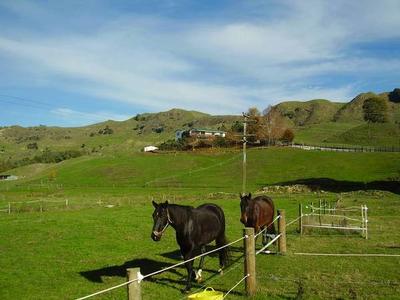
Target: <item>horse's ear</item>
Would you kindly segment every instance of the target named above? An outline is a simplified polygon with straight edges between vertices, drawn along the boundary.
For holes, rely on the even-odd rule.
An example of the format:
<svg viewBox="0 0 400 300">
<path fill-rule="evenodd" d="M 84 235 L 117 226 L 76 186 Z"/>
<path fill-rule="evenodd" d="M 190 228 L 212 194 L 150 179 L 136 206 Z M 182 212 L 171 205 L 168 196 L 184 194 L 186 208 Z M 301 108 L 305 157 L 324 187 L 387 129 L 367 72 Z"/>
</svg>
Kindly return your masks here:
<svg viewBox="0 0 400 300">
<path fill-rule="evenodd" d="M 154 207 L 154 208 L 158 208 L 158 205 L 153 199 L 152 203 Z"/>
<path fill-rule="evenodd" d="M 168 205 L 169 204 L 167 199 L 165 202 L 165 205 Z"/>
<path fill-rule="evenodd" d="M 251 193 L 249 193 L 249 197 L 251 200 Z"/>
<path fill-rule="evenodd" d="M 240 199 L 244 196 L 242 195 L 244 194 L 240 193 L 239 194 Z"/>
</svg>

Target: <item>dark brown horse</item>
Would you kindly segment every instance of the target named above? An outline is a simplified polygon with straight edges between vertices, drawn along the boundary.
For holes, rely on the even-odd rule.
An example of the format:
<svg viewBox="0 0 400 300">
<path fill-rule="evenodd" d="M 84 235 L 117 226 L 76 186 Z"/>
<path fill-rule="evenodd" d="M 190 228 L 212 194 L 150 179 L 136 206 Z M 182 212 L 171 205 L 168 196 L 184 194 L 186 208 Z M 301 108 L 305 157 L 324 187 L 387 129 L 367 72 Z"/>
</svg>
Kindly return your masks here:
<svg viewBox="0 0 400 300">
<path fill-rule="evenodd" d="M 264 245 L 267 244 L 267 235 L 275 235 L 276 232 L 274 224 L 272 223 L 274 218 L 274 204 L 271 198 L 267 196 L 258 196 L 253 199 L 251 197 L 251 193 L 247 194 L 240 195 L 241 216 L 240 220 L 246 227 L 250 227 L 254 228 L 255 234 L 267 227 L 267 229 L 263 233 L 263 238 L 262 242 Z"/>
<path fill-rule="evenodd" d="M 169 204 L 168 201 L 159 204 L 153 201 L 154 210 L 153 215 L 154 224 L 152 229 L 151 238 L 155 241 L 160 241 L 163 233 L 169 225 L 175 229 L 177 242 L 180 247 L 181 253 L 185 261 L 194 258 L 197 252 L 201 251 L 201 253 L 205 253 L 205 246 L 215 240 L 216 244 L 218 248 L 227 244 L 225 233 L 225 218 L 223 210 L 218 206 L 214 204 L 203 204 L 196 208 L 190 206 L 186 206 L 173 204 Z M 194 277 L 197 279 L 201 278 L 201 271 L 204 261 L 204 255 L 200 259 L 198 272 L 193 271 L 193 260 L 185 263 L 188 273 L 184 292 L 190 291 L 191 286 L 191 282 Z M 228 259 L 228 248 L 224 247 L 218 251 L 219 255 L 220 270 L 227 265 Z"/>
</svg>

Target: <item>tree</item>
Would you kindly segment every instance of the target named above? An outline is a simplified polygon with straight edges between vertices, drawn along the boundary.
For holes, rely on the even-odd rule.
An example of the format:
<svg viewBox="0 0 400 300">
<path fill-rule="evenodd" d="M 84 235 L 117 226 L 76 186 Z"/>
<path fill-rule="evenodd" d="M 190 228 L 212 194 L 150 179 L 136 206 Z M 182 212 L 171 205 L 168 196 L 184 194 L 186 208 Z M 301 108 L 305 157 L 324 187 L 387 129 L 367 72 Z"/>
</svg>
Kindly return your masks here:
<svg viewBox="0 0 400 300">
<path fill-rule="evenodd" d="M 250 107 L 252 108 L 249 108 L 247 113 L 249 121 L 250 121 L 247 126 L 247 134 L 252 135 L 246 139 L 251 142 L 260 141 L 265 139 L 265 129 L 263 119 L 260 111 L 255 107 Z"/>
<path fill-rule="evenodd" d="M 283 117 L 279 111 L 275 108 L 271 106 L 268 106 L 263 112 L 264 121 L 266 130 L 266 141 L 267 139 L 269 145 L 275 143 L 275 141 L 281 138 L 286 128 L 286 125 Z"/>
<path fill-rule="evenodd" d="M 385 100 L 381 98 L 377 97 L 373 97 L 366 100 L 364 102 L 363 106 L 364 120 L 368 122 L 369 123 L 383 123 L 388 122 L 388 108 Z"/>
<path fill-rule="evenodd" d="M 289 129 L 286 129 L 283 133 L 281 140 L 285 143 L 291 143 L 293 141 L 294 137 L 294 133 L 291 129 L 287 128 Z"/>
<path fill-rule="evenodd" d="M 27 145 L 27 149 L 36 150 L 38 149 L 38 146 L 36 142 L 32 143 L 31 143 Z"/>
</svg>

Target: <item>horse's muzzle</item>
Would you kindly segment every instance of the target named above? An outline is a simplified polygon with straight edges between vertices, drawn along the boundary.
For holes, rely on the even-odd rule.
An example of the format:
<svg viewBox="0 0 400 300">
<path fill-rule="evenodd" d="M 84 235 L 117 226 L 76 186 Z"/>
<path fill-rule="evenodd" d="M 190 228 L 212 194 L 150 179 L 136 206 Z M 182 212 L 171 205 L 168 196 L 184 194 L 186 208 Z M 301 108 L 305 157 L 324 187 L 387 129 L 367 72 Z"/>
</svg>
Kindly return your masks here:
<svg viewBox="0 0 400 300">
<path fill-rule="evenodd" d="M 151 237 L 153 240 L 154 241 L 160 241 L 161 239 L 161 233 L 157 232 L 158 231 L 153 231 L 151 235 Z"/>
</svg>

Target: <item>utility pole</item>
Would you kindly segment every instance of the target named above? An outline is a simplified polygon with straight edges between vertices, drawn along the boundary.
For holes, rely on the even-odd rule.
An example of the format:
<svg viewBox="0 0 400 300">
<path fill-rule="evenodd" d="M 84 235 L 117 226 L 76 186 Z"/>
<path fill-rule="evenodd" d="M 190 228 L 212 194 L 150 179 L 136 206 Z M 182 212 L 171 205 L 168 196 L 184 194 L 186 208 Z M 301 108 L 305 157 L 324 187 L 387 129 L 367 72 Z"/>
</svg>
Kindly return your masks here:
<svg viewBox="0 0 400 300">
<path fill-rule="evenodd" d="M 242 177 L 242 194 L 243 196 L 246 192 L 246 188 L 247 172 L 246 174 L 247 155 L 246 150 L 247 138 L 246 133 L 247 135 L 247 129 L 248 115 L 244 113 L 243 114 L 244 119 L 243 128 L 243 160 Z"/>
<path fill-rule="evenodd" d="M 247 123 L 256 122 L 253 120 L 251 120 L 249 114 L 243 113 L 242 113 L 244 118 L 243 125 L 243 140 L 242 138 L 243 144 L 243 155 L 242 180 L 242 194 L 246 194 L 247 171 L 247 151 L 246 153 L 247 145 L 247 137 L 252 136 L 254 136 L 254 134 L 247 134 Z"/>
</svg>

